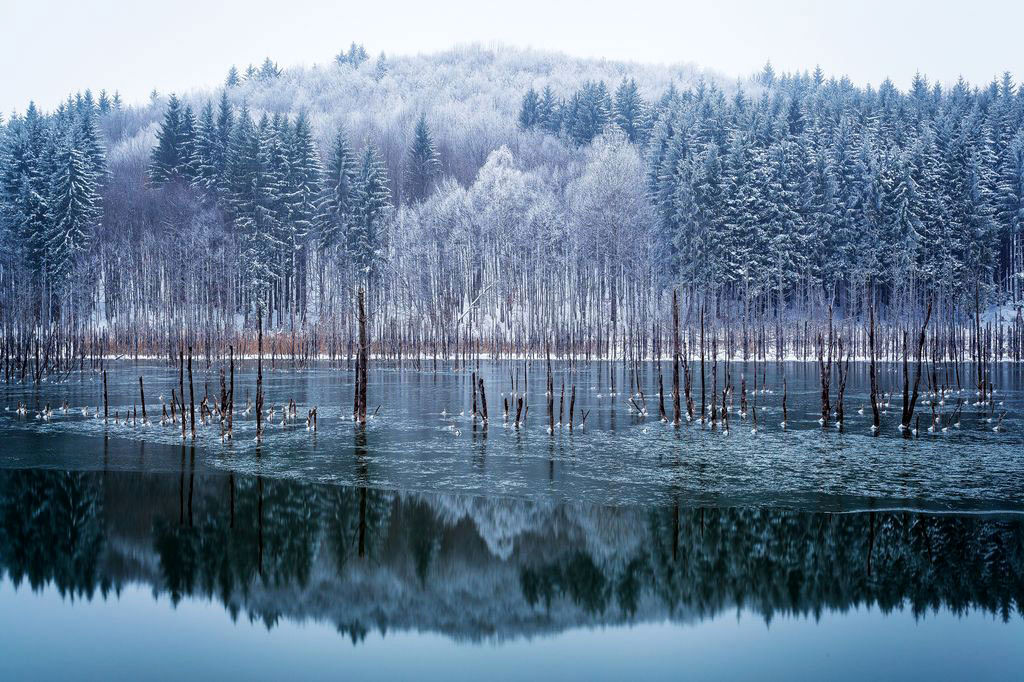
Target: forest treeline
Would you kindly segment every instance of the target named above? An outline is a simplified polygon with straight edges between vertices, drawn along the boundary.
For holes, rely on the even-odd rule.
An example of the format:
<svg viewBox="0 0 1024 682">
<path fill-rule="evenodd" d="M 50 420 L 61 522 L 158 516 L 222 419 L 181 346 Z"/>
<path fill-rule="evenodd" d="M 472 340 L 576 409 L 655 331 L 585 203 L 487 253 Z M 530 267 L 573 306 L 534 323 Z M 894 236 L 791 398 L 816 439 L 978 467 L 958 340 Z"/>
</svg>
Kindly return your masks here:
<svg viewBox="0 0 1024 682">
<path fill-rule="evenodd" d="M 769 329 L 779 336 L 809 320 L 864 320 L 871 305 L 883 323 L 909 324 L 931 299 L 943 321 L 980 331 L 979 314 L 1007 325 L 1019 346 L 1024 204 L 1024 91 L 1008 74 L 984 87 L 931 84 L 919 74 L 905 93 L 886 80 L 877 89 L 814 73 L 775 74 L 771 68 L 735 85 L 695 71 L 569 60 L 559 55 L 468 50 L 433 57 L 373 59 L 356 43 L 327 66 L 282 71 L 272 60 L 229 73 L 220 91 L 167 97 L 154 92 L 149 105 L 125 106 L 118 97 L 84 91 L 48 114 L 31 105 L 0 127 L 0 209 L 3 250 L 0 276 L 6 344 L 27 348 L 28 339 L 153 352 L 187 339 L 219 343 L 262 325 L 317 347 L 352 341 L 354 289 L 367 288 L 375 341 L 443 353 L 480 344 L 493 348 L 585 347 L 598 355 L 626 348 L 626 331 L 653 347 L 667 328 L 672 290 L 680 292 L 685 326 L 706 310 L 709 324 Z"/>
</svg>

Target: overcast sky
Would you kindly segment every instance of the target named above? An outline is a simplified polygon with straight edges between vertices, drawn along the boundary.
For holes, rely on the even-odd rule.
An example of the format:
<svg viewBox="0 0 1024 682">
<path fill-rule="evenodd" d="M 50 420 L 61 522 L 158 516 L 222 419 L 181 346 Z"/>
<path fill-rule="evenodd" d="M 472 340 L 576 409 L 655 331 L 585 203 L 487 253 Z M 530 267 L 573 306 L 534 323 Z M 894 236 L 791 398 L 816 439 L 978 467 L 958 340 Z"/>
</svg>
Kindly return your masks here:
<svg viewBox="0 0 1024 682">
<path fill-rule="evenodd" d="M 820 64 L 827 73 L 850 76 L 855 82 L 877 84 L 887 75 L 904 88 L 917 69 L 945 83 L 962 76 L 975 83 L 985 83 L 1006 69 L 1024 79 L 1024 2 L 985 0 L 862 0 L 855 2 L 795 0 L 615 1 L 507 0 L 334 2 L 306 0 L 167 0 L 163 2 L 112 0 L 0 0 L 0 111 L 23 110 L 30 98 L 49 110 L 71 91 L 87 88 L 119 90 L 126 101 L 143 101 L 154 87 L 164 93 L 220 83 L 231 64 L 259 63 L 268 54 L 282 66 L 327 62 L 353 40 L 364 43 L 372 55 L 382 50 L 391 55 L 436 51 L 467 43 L 499 43 L 563 51 L 575 55 L 652 62 L 693 62 L 730 75 L 749 75 L 770 59 L 778 71 L 808 68 Z"/>
</svg>

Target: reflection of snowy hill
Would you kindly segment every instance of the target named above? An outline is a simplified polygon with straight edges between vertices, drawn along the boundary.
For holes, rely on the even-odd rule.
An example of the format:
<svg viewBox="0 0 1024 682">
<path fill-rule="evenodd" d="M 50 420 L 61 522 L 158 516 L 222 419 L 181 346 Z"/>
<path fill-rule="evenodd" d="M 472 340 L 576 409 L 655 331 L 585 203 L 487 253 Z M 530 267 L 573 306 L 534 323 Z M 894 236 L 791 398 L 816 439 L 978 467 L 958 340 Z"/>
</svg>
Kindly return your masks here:
<svg viewBox="0 0 1024 682">
<path fill-rule="evenodd" d="M 92 598 L 130 582 L 144 583 L 172 599 L 214 598 L 232 612 L 273 624 L 279 619 L 328 621 L 356 641 L 369 631 L 410 630 L 439 632 L 460 640 L 505 639 L 548 634 L 579 626 L 701 618 L 744 605 L 769 619 L 778 612 L 806 615 L 870 604 L 886 609 L 910 607 L 921 612 L 942 604 L 955 609 L 979 608 L 1013 617 L 1023 604 L 1024 534 L 1019 520 L 889 513 L 831 515 L 752 508 L 618 508 L 425 494 L 405 494 L 244 477 L 38 471 L 0 472 L 0 570 L 35 587 L 52 584 L 74 598 Z"/>
</svg>

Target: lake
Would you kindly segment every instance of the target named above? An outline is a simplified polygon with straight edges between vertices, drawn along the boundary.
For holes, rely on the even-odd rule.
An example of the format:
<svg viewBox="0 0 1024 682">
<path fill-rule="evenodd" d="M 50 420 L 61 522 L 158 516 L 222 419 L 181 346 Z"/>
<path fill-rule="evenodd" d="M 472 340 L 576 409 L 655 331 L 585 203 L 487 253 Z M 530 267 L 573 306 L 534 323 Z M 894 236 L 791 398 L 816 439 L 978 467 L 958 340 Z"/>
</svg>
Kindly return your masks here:
<svg viewBox="0 0 1024 682">
<path fill-rule="evenodd" d="M 491 419 L 474 419 L 471 371 L 379 367 L 370 372 L 370 420 L 364 430 L 351 422 L 353 374 L 324 365 L 295 371 L 279 360 L 264 376 L 268 423 L 261 443 L 245 399 L 255 397 L 255 372 L 248 362 L 236 372 L 234 439 L 225 441 L 216 415 L 183 442 L 179 425 L 160 424 L 161 404 L 178 384 L 178 369 L 154 363 L 108 364 L 109 419 L 102 419 L 102 379 L 88 370 L 34 384 L 3 385 L 0 439 L 0 679 L 282 677 L 380 679 L 550 678 L 760 679 L 1007 679 L 1024 666 L 1024 385 L 1019 367 L 994 366 L 995 399 L 988 405 L 941 368 L 925 381 L 917 438 L 897 430 L 901 397 L 899 367 L 884 366 L 881 388 L 891 393 L 878 435 L 872 435 L 865 366 L 852 365 L 843 427 L 822 428 L 817 364 L 758 365 L 758 393 L 753 392 L 753 365 L 718 361 L 718 393 L 730 375 L 729 428 L 660 422 L 655 365 L 640 367 L 640 391 L 622 364 L 553 365 L 555 430 L 548 432 L 545 363 L 480 362 Z M 195 363 L 197 418 L 202 395 L 219 396 L 219 364 Z M 577 385 L 575 428 L 557 424 L 563 379 L 567 398 Z M 518 384 L 529 406 L 521 426 L 501 408 Z M 143 375 L 150 423 L 142 424 L 137 384 Z M 747 380 L 748 412 L 741 416 L 740 376 Z M 298 417 L 282 421 L 283 407 L 293 399 Z M 306 429 L 305 416 L 316 405 L 317 429 Z M 782 392 L 787 396 L 786 429 L 782 428 Z"/>
</svg>

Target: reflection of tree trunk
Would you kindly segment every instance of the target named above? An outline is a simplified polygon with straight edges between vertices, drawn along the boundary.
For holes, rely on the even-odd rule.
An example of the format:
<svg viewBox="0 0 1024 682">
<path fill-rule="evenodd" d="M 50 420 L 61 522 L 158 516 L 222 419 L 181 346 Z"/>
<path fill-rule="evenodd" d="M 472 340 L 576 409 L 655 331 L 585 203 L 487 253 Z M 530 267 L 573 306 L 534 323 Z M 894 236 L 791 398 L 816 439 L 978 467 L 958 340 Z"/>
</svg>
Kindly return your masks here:
<svg viewBox="0 0 1024 682">
<path fill-rule="evenodd" d="M 356 429 L 354 433 L 354 453 L 357 465 L 356 472 L 356 481 L 363 484 L 368 484 L 369 473 L 366 458 L 368 453 L 367 440 L 367 435 L 365 429 Z"/>
<path fill-rule="evenodd" d="M 367 502 L 367 489 L 363 486 L 360 490 L 359 517 L 358 542 L 358 557 L 362 558 L 365 554 L 366 516 Z"/>
<path fill-rule="evenodd" d="M 195 459 L 195 449 L 193 445 L 190 451 L 190 469 L 189 484 L 188 507 L 189 528 L 193 526 L 193 515 L 192 510 L 193 506 Z"/>
<path fill-rule="evenodd" d="M 179 525 L 184 525 L 184 486 L 185 464 L 185 449 L 183 444 L 181 455 L 181 461 L 179 479 Z"/>
<path fill-rule="evenodd" d="M 867 556 L 867 574 L 869 578 L 872 576 L 872 560 L 873 548 L 875 537 L 875 514 L 872 510 L 869 515 L 870 524 L 869 527 L 869 544 Z"/>
<path fill-rule="evenodd" d="M 677 498 L 674 505 L 673 526 L 673 543 L 672 547 L 673 555 L 673 561 L 678 560 L 679 538 L 680 527 L 679 518 L 679 503 Z"/>
<path fill-rule="evenodd" d="M 263 552 L 264 548 L 263 541 L 263 481 L 261 476 L 257 477 L 258 489 L 258 534 L 257 557 L 258 572 L 261 577 L 263 576 Z"/>
<path fill-rule="evenodd" d="M 229 475 L 229 488 L 230 510 L 230 528 L 234 530 L 235 524 L 235 487 L 234 474 L 232 471 Z"/>
</svg>

